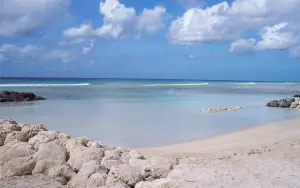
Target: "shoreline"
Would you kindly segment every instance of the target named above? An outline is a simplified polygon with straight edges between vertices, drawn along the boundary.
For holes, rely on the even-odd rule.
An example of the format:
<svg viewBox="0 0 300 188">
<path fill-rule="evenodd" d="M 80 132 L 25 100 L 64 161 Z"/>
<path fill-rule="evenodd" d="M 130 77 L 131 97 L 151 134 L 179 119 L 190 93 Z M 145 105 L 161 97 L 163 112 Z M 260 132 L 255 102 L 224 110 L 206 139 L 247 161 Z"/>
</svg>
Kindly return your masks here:
<svg viewBox="0 0 300 188">
<path fill-rule="evenodd" d="M 220 150 L 224 151 L 232 149 L 240 149 L 241 145 L 236 147 L 232 146 L 233 142 L 237 142 L 246 141 L 245 145 L 249 145 L 249 141 L 255 147 L 257 145 L 275 141 L 273 137 L 278 137 L 280 141 L 280 139 L 287 139 L 293 135 L 281 135 L 282 131 L 293 133 L 300 136 L 300 121 L 300 117 L 291 117 L 289 118 L 285 118 L 281 120 L 268 123 L 253 127 L 246 128 L 234 131 L 216 135 L 211 137 L 184 142 L 166 145 L 150 147 L 134 148 L 139 151 L 148 155 L 152 155 L 152 153 L 163 155 L 170 155 L 174 154 L 185 155 L 193 155 L 201 153 L 216 153 L 216 150 Z M 266 139 L 264 140 L 256 141 L 255 138 L 249 138 L 250 135 L 254 135 L 257 137 L 261 137 Z M 222 142 L 225 143 L 231 142 L 231 146 L 220 145 Z M 270 131 L 267 137 L 264 137 L 268 130 Z M 283 127 L 288 123 L 289 127 Z M 299 132 L 293 132 L 298 130 Z M 240 137 L 243 136 L 243 138 Z"/>
<path fill-rule="evenodd" d="M 264 187 L 268 188 L 279 187 L 300 187 L 300 129 L 300 118 L 296 117 L 258 127 L 246 129 L 207 139 L 184 143 L 158 147 L 134 149 L 129 149 L 110 147 L 100 142 L 90 140 L 86 138 L 72 138 L 69 134 L 52 131 L 48 131 L 44 125 L 19 124 L 14 121 L 0 121 L 0 187 L 7 188 L 15 187 L 22 188 L 27 188 L 31 186 L 47 188 L 157 188 L 165 187 L 176 188 L 207 188 L 226 187 L 233 188 L 246 187 L 253 188 Z"/>
</svg>

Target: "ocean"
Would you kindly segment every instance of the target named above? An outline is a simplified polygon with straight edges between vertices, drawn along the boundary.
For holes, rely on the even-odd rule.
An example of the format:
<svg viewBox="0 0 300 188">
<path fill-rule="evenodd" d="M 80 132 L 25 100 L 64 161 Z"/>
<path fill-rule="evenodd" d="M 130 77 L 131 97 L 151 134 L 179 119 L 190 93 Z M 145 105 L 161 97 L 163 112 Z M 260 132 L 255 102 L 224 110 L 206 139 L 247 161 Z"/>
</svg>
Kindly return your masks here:
<svg viewBox="0 0 300 188">
<path fill-rule="evenodd" d="M 230 132 L 244 129 L 298 116 L 300 111 L 289 109 L 268 108 L 264 106 L 266 102 L 291 96 L 300 90 L 300 83 L 278 82 L 227 81 L 172 80 L 145 80 L 123 79 L 63 79 L 29 78 L 2 78 L 0 82 L 0 90 L 29 91 L 48 99 L 44 101 L 15 103 L 0 103 L 0 118 L 16 120 L 20 122 L 46 125 L 50 129 L 68 133 L 75 137 L 86 137 L 112 145 L 124 147 L 146 147 L 172 144 L 206 138 Z M 245 108 L 236 111 L 215 113 L 203 113 L 202 109 L 224 107 L 235 107 L 240 106 Z"/>
</svg>

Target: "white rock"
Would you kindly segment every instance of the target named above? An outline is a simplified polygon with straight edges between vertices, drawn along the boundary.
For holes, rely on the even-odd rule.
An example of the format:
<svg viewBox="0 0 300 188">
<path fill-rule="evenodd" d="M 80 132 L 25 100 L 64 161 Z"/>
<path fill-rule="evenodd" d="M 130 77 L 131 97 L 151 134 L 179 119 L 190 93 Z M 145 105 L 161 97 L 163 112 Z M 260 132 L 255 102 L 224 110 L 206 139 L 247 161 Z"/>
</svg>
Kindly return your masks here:
<svg viewBox="0 0 300 188">
<path fill-rule="evenodd" d="M 4 129 L 14 131 L 21 131 L 22 127 L 17 124 L 18 123 L 12 120 L 5 120 L 7 121 L 3 121 L 0 125 L 0 129 Z"/>
<path fill-rule="evenodd" d="M 83 164 L 80 170 L 76 176 L 74 177 L 70 183 L 70 186 L 76 188 L 82 187 L 86 187 L 88 180 L 90 176 L 96 173 L 107 174 L 108 170 L 101 166 L 99 162 L 93 160 L 83 163 Z"/>
<path fill-rule="evenodd" d="M 33 157 L 18 157 L 20 158 L 15 158 L 10 160 L 0 167 L 2 168 L 0 172 L 0 179 L 7 178 L 5 177 L 22 176 L 31 174 L 35 166 L 35 161 L 31 158 Z"/>
<path fill-rule="evenodd" d="M 144 159 L 143 155 L 141 155 L 138 151 L 134 150 L 133 150 L 129 152 L 129 156 L 132 158 L 140 159 Z"/>
<path fill-rule="evenodd" d="M 117 178 L 121 180 L 127 184 L 127 185 L 131 186 L 135 186 L 135 184 L 143 180 L 143 176 L 142 175 L 139 171 L 139 170 L 129 165 L 123 164 L 121 164 L 117 166 L 112 166 L 111 170 L 110 170 L 109 174 L 113 175 Z"/>
<path fill-rule="evenodd" d="M 96 188 L 100 187 L 105 186 L 106 182 L 107 174 L 101 173 L 96 173 L 92 175 L 91 175 L 87 182 L 87 184 L 86 188 Z"/>
<path fill-rule="evenodd" d="M 176 180 L 166 179 L 159 179 L 155 180 L 151 182 L 140 182 L 136 184 L 135 188 L 194 188 L 192 187 L 183 187 L 178 185 L 181 183 L 174 181 Z"/>
<path fill-rule="evenodd" d="M 145 167 L 146 169 L 151 171 L 150 174 L 154 179 L 164 178 L 167 177 L 168 174 L 173 168 L 177 163 L 177 162 L 178 161 L 165 158 L 159 157 L 155 157 L 153 158 L 147 159 L 146 167 Z"/>
<path fill-rule="evenodd" d="M 50 177 L 61 183 L 62 185 L 66 185 L 67 184 L 69 180 L 73 179 L 76 175 L 76 174 L 67 163 L 62 164 L 64 165 L 60 165 L 52 167 L 47 174 Z"/>
<path fill-rule="evenodd" d="M 68 161 L 68 164 L 72 167 L 75 172 L 80 170 L 83 163 L 93 160 L 94 160 L 100 163 L 104 156 L 104 149 L 102 148 L 91 148 L 83 147 L 79 147 L 70 151 L 70 157 Z"/>
<path fill-rule="evenodd" d="M 66 162 L 67 153 L 66 149 L 62 146 L 57 144 L 54 142 L 50 142 L 48 143 L 42 143 L 39 147 L 38 151 L 33 155 L 33 157 L 36 161 L 50 159 L 55 161 Z"/>
<path fill-rule="evenodd" d="M 23 142 L 25 143 L 18 143 L 14 145 L 6 145 L 2 147 L 0 147 L 0 166 L 12 159 L 21 157 L 25 157 L 33 155 L 35 152 L 32 148 L 32 146 L 27 143 Z"/>
<path fill-rule="evenodd" d="M 58 132 L 52 131 L 40 131 L 37 135 L 29 139 L 28 143 L 34 146 L 34 148 L 38 149 L 39 145 L 41 145 L 43 143 L 47 143 L 53 141 L 54 141 L 58 144 L 65 146 L 67 142 L 71 137 L 70 135 Z"/>
</svg>

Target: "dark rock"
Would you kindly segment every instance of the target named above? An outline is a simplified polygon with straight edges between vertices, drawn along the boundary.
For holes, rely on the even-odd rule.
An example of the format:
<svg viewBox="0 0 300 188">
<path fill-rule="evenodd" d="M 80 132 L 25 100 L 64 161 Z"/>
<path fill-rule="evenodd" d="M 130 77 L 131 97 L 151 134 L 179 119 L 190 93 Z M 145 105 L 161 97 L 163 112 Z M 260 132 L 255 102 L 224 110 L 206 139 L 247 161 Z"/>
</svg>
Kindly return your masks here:
<svg viewBox="0 0 300 188">
<path fill-rule="evenodd" d="M 297 94 L 293 96 L 296 98 L 300 98 L 300 94 Z"/>
<path fill-rule="evenodd" d="M 22 92 L 22 93 L 6 91 L 2 91 L 1 93 L 0 91 L 0 102 L 15 102 L 26 101 L 30 101 L 45 100 L 45 98 L 41 97 L 29 92 Z"/>
<path fill-rule="evenodd" d="M 283 99 L 279 101 L 279 107 L 283 108 L 287 108 L 291 105 L 288 105 L 287 101 L 284 99 Z"/>
<path fill-rule="evenodd" d="M 278 107 L 279 105 L 279 101 L 275 100 L 268 102 L 267 105 L 269 107 Z"/>
<path fill-rule="evenodd" d="M 289 108 L 294 101 L 295 103 L 295 98 L 286 98 L 285 100 L 288 106 Z"/>
</svg>

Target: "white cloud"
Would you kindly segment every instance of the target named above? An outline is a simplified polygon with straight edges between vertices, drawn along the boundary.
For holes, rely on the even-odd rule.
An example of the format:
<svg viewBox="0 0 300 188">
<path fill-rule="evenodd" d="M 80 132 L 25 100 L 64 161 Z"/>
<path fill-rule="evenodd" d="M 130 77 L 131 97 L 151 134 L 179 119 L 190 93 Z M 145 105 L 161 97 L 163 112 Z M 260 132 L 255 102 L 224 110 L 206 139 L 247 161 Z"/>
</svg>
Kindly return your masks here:
<svg viewBox="0 0 300 188">
<path fill-rule="evenodd" d="M 55 60 L 59 60 L 63 62 L 63 63 L 67 63 L 75 60 L 75 54 L 71 53 L 73 52 L 62 50 L 54 50 L 50 52 L 45 54 L 44 57 L 46 59 Z"/>
<path fill-rule="evenodd" d="M 256 48 L 256 40 L 252 38 L 253 39 L 240 39 L 232 43 L 231 44 L 230 50 L 228 51 L 233 52 L 245 52 L 254 51 Z"/>
<path fill-rule="evenodd" d="M 231 51 L 262 50 L 273 50 L 290 49 L 294 46 L 300 45 L 300 23 L 300 14 L 299 10 L 300 4 L 300 0 L 234 0 L 231 5 L 225 1 L 204 9 L 200 8 L 192 8 L 186 11 L 184 15 L 174 20 L 169 29 L 169 41 L 172 43 L 184 44 L 191 43 L 207 42 L 222 41 L 236 41 L 231 44 Z M 240 39 L 246 35 L 256 33 L 258 30 L 258 36 L 262 39 L 258 41 L 254 39 Z"/>
<path fill-rule="evenodd" d="M 85 55 L 89 53 L 93 50 L 95 43 L 94 39 L 93 41 L 92 39 L 87 47 L 86 45 L 83 49 L 83 52 L 81 52 Z"/>
<path fill-rule="evenodd" d="M 173 43 L 181 43 L 185 44 L 188 43 L 201 42 L 223 40 L 228 40 L 234 37 L 231 35 L 235 35 L 235 32 L 230 32 L 227 28 L 221 26 L 229 19 L 226 15 L 229 8 L 228 2 L 224 2 L 213 6 L 206 9 L 200 9 L 202 8 L 196 9 L 194 8 L 187 10 L 185 14 L 181 17 L 177 19 L 172 22 L 169 31 L 169 40 Z"/>
<path fill-rule="evenodd" d="M 160 29 L 162 29 L 164 26 L 164 18 L 163 18 L 166 12 L 166 10 L 165 8 L 160 6 L 157 6 L 153 9 L 144 9 L 141 15 L 138 17 L 137 22 L 137 28 L 138 32 L 143 33 L 141 32 L 151 33 L 149 34 L 154 33 Z"/>
<path fill-rule="evenodd" d="M 84 42 L 86 40 L 83 38 L 76 38 L 78 39 L 70 40 L 64 40 L 59 42 L 58 44 L 59 46 L 63 46 L 75 44 L 80 44 Z"/>
<path fill-rule="evenodd" d="M 274 26 L 269 26 L 263 27 L 259 33 L 261 40 L 257 41 L 254 39 L 240 39 L 232 43 L 231 44 L 230 52 L 242 52 L 258 50 L 282 50 L 292 48 L 296 45 L 300 44 L 300 36 L 297 31 L 295 31 L 293 27 L 291 28 L 287 22 L 284 22 L 273 25 Z"/>
<path fill-rule="evenodd" d="M 0 51 L 3 56 L 7 59 L 16 60 L 21 60 L 27 58 L 35 58 L 39 57 L 40 53 L 43 50 L 39 47 L 34 45 L 27 44 L 29 45 L 24 45 L 6 44 L 2 44 L 4 45 L 0 46 Z"/>
<path fill-rule="evenodd" d="M 78 27 L 73 27 L 68 29 L 64 31 L 64 36 L 71 37 L 80 37 L 91 36 L 95 34 L 95 32 L 93 28 L 92 27 L 91 23 L 84 23 L 82 24 Z"/>
<path fill-rule="evenodd" d="M 212 41 L 219 40 L 219 41 L 231 39 L 238 39 L 243 34 L 252 30 L 258 29 L 263 25 L 272 25 L 278 23 L 279 20 L 294 19 L 291 15 L 299 15 L 299 11 L 295 7 L 300 7 L 300 0 L 289 0 L 285 1 L 279 0 L 235 0 L 231 6 L 225 1 L 205 9 L 197 8 L 190 9 L 182 16 L 172 22 L 170 29 L 170 40 L 179 43 Z"/>
<path fill-rule="evenodd" d="M 136 15 L 135 9 L 131 7 L 127 7 L 119 2 L 119 0 L 106 0 L 100 3 L 99 13 L 103 16 L 103 25 L 97 28 L 93 28 L 92 23 L 84 23 L 77 27 L 73 27 L 68 29 L 64 31 L 64 36 L 71 37 L 75 37 L 96 36 L 103 37 L 118 38 L 125 33 L 144 32 L 149 34 L 153 34 L 164 26 L 163 21 L 163 14 L 165 14 L 165 8 L 158 6 L 153 9 L 144 9 L 141 15 Z"/>
<path fill-rule="evenodd" d="M 10 0 L 0 0 L 0 36 L 8 37 L 15 36 L 24 35 L 35 31 L 40 28 L 47 26 L 53 22 L 53 21 L 61 19 L 65 14 L 70 3 L 70 0 Z"/>
</svg>

